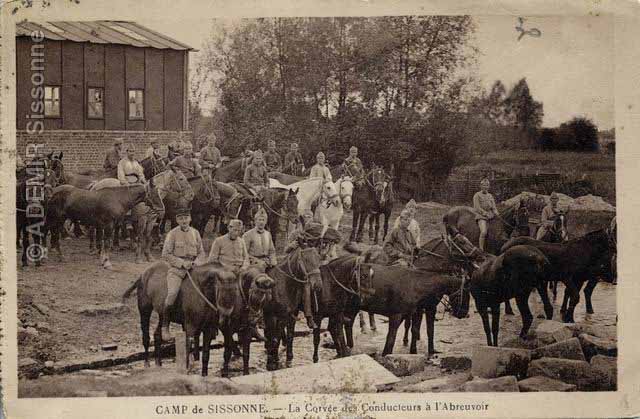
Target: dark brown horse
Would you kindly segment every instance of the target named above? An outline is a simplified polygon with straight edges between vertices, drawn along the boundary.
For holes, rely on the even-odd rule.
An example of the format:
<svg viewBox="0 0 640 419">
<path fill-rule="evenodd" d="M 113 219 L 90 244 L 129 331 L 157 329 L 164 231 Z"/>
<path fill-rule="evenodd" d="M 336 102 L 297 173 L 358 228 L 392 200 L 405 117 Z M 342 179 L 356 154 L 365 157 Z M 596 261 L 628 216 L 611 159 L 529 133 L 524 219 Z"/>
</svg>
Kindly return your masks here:
<svg viewBox="0 0 640 419">
<path fill-rule="evenodd" d="M 369 241 L 377 245 L 380 228 L 380 216 L 384 215 L 384 228 L 381 240 L 383 243 L 388 233 L 389 225 L 389 221 L 393 208 L 395 197 L 392 178 L 384 172 L 383 167 L 377 167 L 372 170 L 371 180 L 374 186 L 375 194 L 375 205 L 369 216 Z"/>
<path fill-rule="evenodd" d="M 352 204 L 353 216 L 352 225 L 352 229 L 350 237 L 350 241 L 361 242 L 364 226 L 368 216 L 378 209 L 375 181 L 373 177 L 375 171 L 373 170 L 364 175 L 364 182 L 355 182 L 353 191 Z M 373 231 L 370 224 L 370 240 L 373 241 Z"/>
<path fill-rule="evenodd" d="M 498 338 L 501 303 L 515 297 L 522 319 L 522 328 L 520 334 L 521 339 L 526 338 L 533 319 L 528 303 L 529 295 L 533 289 L 537 289 L 543 301 L 547 318 L 551 319 L 553 315 L 553 308 L 550 304 L 546 290 L 545 277 L 549 271 L 550 265 L 544 254 L 534 247 L 528 246 L 513 246 L 497 257 L 487 254 L 488 259 L 472 274 L 470 282 L 470 290 L 481 318 L 489 346 L 498 346 Z M 489 323 L 488 312 L 490 308 L 493 322 Z"/>
<path fill-rule="evenodd" d="M 502 247 L 503 252 L 515 245 L 527 245 L 539 249 L 547 258 L 551 264 L 550 273 L 546 280 L 555 280 L 562 281 L 565 285 L 563 305 L 561 309 L 564 322 L 574 322 L 574 310 L 580 299 L 579 293 L 585 282 L 589 282 L 584 291 L 586 306 L 586 312 L 590 314 L 594 312 L 591 299 L 592 294 L 597 284 L 597 278 L 601 277 L 608 281 L 612 280 L 613 275 L 611 265 L 614 249 L 611 243 L 611 237 L 607 229 L 601 229 L 587 234 L 581 237 L 572 239 L 564 243 L 547 243 L 528 237 L 519 237 L 512 239 Z"/>
<path fill-rule="evenodd" d="M 176 302 L 169 314 L 171 321 L 182 325 L 186 335 L 186 346 L 187 354 L 193 353 L 194 359 L 199 359 L 198 336 L 203 335 L 202 375 L 207 377 L 211 341 L 219 329 L 223 332 L 225 339 L 222 376 L 228 376 L 232 348 L 234 344 L 230 336 L 235 332 L 239 333 L 243 346 L 243 372 L 246 376 L 249 372 L 250 343 L 251 333 L 268 292 L 273 286 L 273 280 L 266 275 L 252 269 L 241 274 L 239 280 L 234 273 L 223 270 L 220 265 L 211 263 L 194 267 L 183 281 Z M 166 262 L 160 261 L 151 265 L 124 293 L 123 300 L 129 297 L 133 291 L 137 291 L 143 343 L 145 351 L 145 367 L 149 366 L 148 356 L 150 343 L 149 328 L 151 315 L 155 311 L 159 316 L 158 325 L 154 333 L 155 355 L 156 365 L 161 366 L 160 349 L 162 342 L 161 326 L 163 322 L 164 303 L 167 291 L 166 277 L 169 266 Z"/>
<path fill-rule="evenodd" d="M 48 210 L 48 201 L 52 194 L 53 188 L 57 186 L 57 179 L 54 171 L 48 168 L 47 161 L 39 159 L 29 163 L 27 167 L 16 173 L 16 224 L 17 240 L 22 239 L 22 254 L 21 258 L 22 266 L 28 266 L 28 259 L 32 259 L 38 267 L 42 259 L 46 257 L 46 238 L 47 234 L 46 217 Z M 33 247 L 30 243 L 30 236 L 34 241 Z"/>
<path fill-rule="evenodd" d="M 567 212 L 560 212 L 555 218 L 551 226 L 540 240 L 545 242 L 554 243 L 563 243 L 569 240 L 569 237 L 566 224 L 566 218 Z M 557 288 L 558 280 L 554 281 L 549 281 L 549 289 L 552 289 L 554 303 L 557 296 Z M 541 226 L 539 226 L 535 231 L 534 237 L 536 237 L 538 231 Z"/>
<path fill-rule="evenodd" d="M 213 181 L 209 176 L 196 176 L 188 179 L 189 186 L 193 191 L 193 199 L 191 202 L 191 210 L 192 226 L 198 230 L 203 237 L 205 228 L 212 215 L 214 215 L 221 205 L 221 198 L 218 186 L 218 182 Z M 165 207 L 165 217 L 170 223 L 171 228 L 177 226 L 176 215 L 176 207 L 183 198 L 181 193 L 169 193 L 163 200 Z"/>
<path fill-rule="evenodd" d="M 267 369 L 271 371 L 279 368 L 279 360 L 278 349 L 283 339 L 286 343 L 287 348 L 292 348 L 296 316 L 303 300 L 303 290 L 306 283 L 310 282 L 313 288 L 321 285 L 320 257 L 316 248 L 310 247 L 303 249 L 299 248 L 286 256 L 277 266 L 267 270 L 267 274 L 276 281 L 272 293 L 272 298 L 264 305 L 265 341 L 265 346 L 267 350 Z M 294 354 L 287 349 L 287 358 L 289 365 Z M 286 337 L 281 336 L 286 329 Z"/>
<path fill-rule="evenodd" d="M 149 179 L 161 173 L 167 169 L 167 165 L 170 159 L 166 158 L 158 158 L 148 157 L 141 160 L 140 163 L 143 169 L 145 178 Z"/>
<path fill-rule="evenodd" d="M 243 157 L 241 157 L 233 160 L 216 169 L 214 176 L 215 180 L 226 183 L 235 182 L 241 182 L 244 176 Z"/>
</svg>

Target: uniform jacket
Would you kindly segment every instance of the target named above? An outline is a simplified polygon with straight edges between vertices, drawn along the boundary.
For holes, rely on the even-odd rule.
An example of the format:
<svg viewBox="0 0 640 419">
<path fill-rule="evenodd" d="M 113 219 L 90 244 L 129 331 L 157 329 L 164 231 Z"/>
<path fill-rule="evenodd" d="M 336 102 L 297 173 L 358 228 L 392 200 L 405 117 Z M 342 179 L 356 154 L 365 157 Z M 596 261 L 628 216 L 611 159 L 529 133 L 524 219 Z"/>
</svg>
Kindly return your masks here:
<svg viewBox="0 0 640 419">
<path fill-rule="evenodd" d="M 263 165 L 258 165 L 253 162 L 247 166 L 244 173 L 244 183 L 248 185 L 253 187 L 258 186 L 263 186 L 268 187 L 269 183 L 268 174 L 268 169 Z"/>
<path fill-rule="evenodd" d="M 244 240 L 240 237 L 232 241 L 227 233 L 226 235 L 216 238 L 210 250 L 208 262 L 216 262 L 221 264 L 224 268 L 236 273 L 249 267 L 249 259 L 248 254 Z"/>
<path fill-rule="evenodd" d="M 275 152 L 268 151 L 264 153 L 264 161 L 269 171 L 273 171 L 282 172 L 282 160 L 279 154 Z"/>
<path fill-rule="evenodd" d="M 258 232 L 257 228 L 254 228 L 244 233 L 243 237 L 250 259 L 254 258 L 262 260 L 267 259 L 271 265 L 275 265 L 277 263 L 276 256 L 276 251 L 270 231 L 264 230 L 262 233 Z"/>
<path fill-rule="evenodd" d="M 309 178 L 317 177 L 321 177 L 326 180 L 332 181 L 332 176 L 329 169 L 326 165 L 322 166 L 320 164 L 316 164 L 311 168 Z"/>
<path fill-rule="evenodd" d="M 411 255 L 416 246 L 416 243 L 412 234 L 409 230 L 401 227 L 393 229 L 385 241 L 383 249 L 389 257 L 391 262 L 401 258 L 405 258 Z"/>
<path fill-rule="evenodd" d="M 163 259 L 169 263 L 173 269 L 183 269 L 183 265 L 186 260 L 193 261 L 196 259 L 204 260 L 206 256 L 203 247 L 201 237 L 198 231 L 191 227 L 185 232 L 178 226 L 173 229 L 168 233 L 163 246 L 162 255 Z"/>
<path fill-rule="evenodd" d="M 219 150 L 216 146 L 208 147 L 210 146 L 206 146 L 201 149 L 200 154 L 200 160 L 202 166 L 208 165 L 212 167 L 216 167 L 221 161 L 221 154 Z"/>
<path fill-rule="evenodd" d="M 182 156 L 179 156 L 169 163 L 173 168 L 179 171 L 184 174 L 187 179 L 201 174 L 201 169 L 199 164 L 192 159 L 194 158 Z"/>
<path fill-rule="evenodd" d="M 124 158 L 118 163 L 117 168 L 117 177 L 119 181 L 129 183 L 136 183 L 140 182 L 145 181 L 144 171 L 141 165 L 135 160 L 129 160 L 128 158 Z M 137 179 L 134 177 L 137 176 Z"/>
<path fill-rule="evenodd" d="M 482 219 L 487 220 L 498 214 L 498 212 L 494 198 L 490 193 L 486 193 L 479 191 L 474 194 L 473 201 L 473 205 L 474 209 L 478 215 L 477 215 L 476 219 Z"/>
</svg>

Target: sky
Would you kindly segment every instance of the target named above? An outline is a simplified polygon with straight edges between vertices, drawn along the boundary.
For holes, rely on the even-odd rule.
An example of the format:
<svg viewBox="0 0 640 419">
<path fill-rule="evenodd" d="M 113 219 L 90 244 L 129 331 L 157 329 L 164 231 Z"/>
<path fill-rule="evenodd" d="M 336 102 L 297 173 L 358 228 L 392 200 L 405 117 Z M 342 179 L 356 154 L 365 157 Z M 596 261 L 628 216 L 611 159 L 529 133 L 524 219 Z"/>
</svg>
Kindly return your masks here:
<svg viewBox="0 0 640 419">
<path fill-rule="evenodd" d="M 488 90 L 495 80 L 501 80 L 509 89 L 521 78 L 526 78 L 534 99 L 542 102 L 544 107 L 543 127 L 553 127 L 576 116 L 585 116 L 592 119 L 602 130 L 614 127 L 614 22 L 611 17 L 599 16 L 575 17 L 543 16 L 525 17 L 522 27 L 527 31 L 533 28 L 539 29 L 541 35 L 537 38 L 527 34 L 518 40 L 520 33 L 515 27 L 519 25 L 517 16 L 474 16 L 477 28 L 472 42 L 479 49 L 480 55 L 472 72 Z M 142 24 L 172 37 L 197 49 L 201 49 L 212 29 L 219 21 L 206 19 L 189 21 L 138 21 Z M 197 62 L 199 52 L 192 53 L 191 62 Z"/>
</svg>

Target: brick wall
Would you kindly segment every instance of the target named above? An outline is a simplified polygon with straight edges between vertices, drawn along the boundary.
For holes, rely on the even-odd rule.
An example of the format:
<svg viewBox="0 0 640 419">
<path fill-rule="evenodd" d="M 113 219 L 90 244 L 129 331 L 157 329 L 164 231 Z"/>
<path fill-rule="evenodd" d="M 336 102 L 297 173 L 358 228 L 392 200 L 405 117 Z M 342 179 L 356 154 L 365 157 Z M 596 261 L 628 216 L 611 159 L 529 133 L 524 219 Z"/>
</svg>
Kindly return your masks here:
<svg viewBox="0 0 640 419">
<path fill-rule="evenodd" d="M 18 152 L 24 159 L 26 151 L 27 144 L 44 144 L 46 152 L 57 151 L 64 152 L 63 160 L 65 165 L 65 170 L 76 171 L 81 169 L 102 168 L 106 152 L 113 144 L 115 138 L 123 137 L 125 145 L 132 142 L 136 147 L 136 157 L 141 160 L 152 139 L 156 139 L 161 144 L 163 152 L 166 156 L 166 146 L 174 140 L 181 140 L 190 141 L 192 132 L 184 131 L 117 131 L 51 130 L 36 134 L 30 134 L 25 131 L 17 131 L 16 147 Z"/>
</svg>

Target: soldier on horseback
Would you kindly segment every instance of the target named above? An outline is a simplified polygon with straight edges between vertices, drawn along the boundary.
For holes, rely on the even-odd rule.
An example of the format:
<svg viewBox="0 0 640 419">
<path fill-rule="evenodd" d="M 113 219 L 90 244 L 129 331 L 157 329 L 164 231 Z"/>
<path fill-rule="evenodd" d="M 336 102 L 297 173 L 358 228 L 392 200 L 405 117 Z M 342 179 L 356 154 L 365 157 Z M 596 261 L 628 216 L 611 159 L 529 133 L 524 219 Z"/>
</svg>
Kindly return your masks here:
<svg viewBox="0 0 640 419">
<path fill-rule="evenodd" d="M 364 178 L 364 169 L 363 164 L 357 155 L 358 151 L 357 147 L 351 146 L 349 150 L 349 156 L 344 160 L 343 165 L 346 170 L 347 174 L 352 177 L 353 181 L 359 185 L 363 184 Z"/>
<path fill-rule="evenodd" d="M 266 212 L 262 208 L 254 215 L 254 221 L 255 227 L 244 233 L 243 238 L 248 252 L 250 264 L 255 266 L 263 272 L 268 268 L 275 266 L 277 264 L 276 251 L 272 238 L 271 233 L 265 229 L 268 217 Z"/>
<path fill-rule="evenodd" d="M 153 158 L 155 160 L 161 159 L 162 158 L 158 141 L 156 139 L 152 139 L 150 145 L 147 149 L 145 153 L 145 159 L 149 158 Z"/>
<path fill-rule="evenodd" d="M 264 165 L 263 154 L 261 150 L 256 150 L 253 154 L 252 162 L 246 167 L 243 180 L 244 184 L 255 190 L 259 195 L 263 188 L 264 189 L 269 187 L 268 168 Z"/>
<path fill-rule="evenodd" d="M 290 147 L 290 151 L 285 155 L 284 164 L 284 173 L 289 174 L 295 176 L 301 176 L 305 169 L 304 162 L 301 154 L 298 150 L 298 143 L 292 143 Z"/>
<path fill-rule="evenodd" d="M 420 238 L 421 234 L 420 227 L 418 223 L 415 218 L 416 213 L 417 209 L 417 205 L 416 200 L 412 199 L 406 204 L 405 209 L 409 210 L 410 218 L 410 223 L 408 229 L 413 236 L 417 247 L 421 247 L 421 240 Z M 400 217 L 398 217 L 394 223 L 393 228 L 398 228 L 400 225 Z"/>
<path fill-rule="evenodd" d="M 326 181 L 332 181 L 332 177 L 331 173 L 329 169 L 325 164 L 325 155 L 323 152 L 319 152 L 316 157 L 317 163 L 312 167 L 310 171 L 309 178 L 317 177 L 321 177 Z"/>
<path fill-rule="evenodd" d="M 244 240 L 240 237 L 243 229 L 243 222 L 238 219 L 234 219 L 229 222 L 228 229 L 228 233 L 215 239 L 209 252 L 208 262 L 216 262 L 223 266 L 225 269 L 237 274 L 249 267 L 249 258 L 246 246 Z"/>
<path fill-rule="evenodd" d="M 171 266 L 167 273 L 167 294 L 164 305 L 164 322 L 162 332 L 163 337 L 169 338 L 169 326 L 170 322 L 169 309 L 173 304 L 179 292 L 182 281 L 186 276 L 189 270 L 195 265 L 201 265 L 206 258 L 201 237 L 198 231 L 189 225 L 191 220 L 190 213 L 190 209 L 185 201 L 180 204 L 176 210 L 178 226 L 173 229 L 168 233 L 163 246 L 162 255 L 163 259 L 168 262 Z"/>
<path fill-rule="evenodd" d="M 105 174 L 109 177 L 115 178 L 117 175 L 118 166 L 122 158 L 121 155 L 122 150 L 123 138 L 115 138 L 113 147 L 107 152 L 103 166 L 105 170 Z"/>
<path fill-rule="evenodd" d="M 476 213 L 476 219 L 480 231 L 479 242 L 479 248 L 484 251 L 485 249 L 485 243 L 487 235 L 487 222 L 499 215 L 493 195 L 489 193 L 490 181 L 486 178 L 480 182 L 481 190 L 474 195 L 473 200 L 473 207 Z"/>
<path fill-rule="evenodd" d="M 120 160 L 116 166 L 117 174 L 117 178 L 123 186 L 137 183 L 144 183 L 145 181 L 144 170 L 138 161 L 134 158 L 135 152 L 135 147 L 133 144 L 129 144 L 126 149 L 126 157 Z"/>
<path fill-rule="evenodd" d="M 215 136 L 212 134 L 208 136 L 207 145 L 202 148 L 200 152 L 200 164 L 204 172 L 208 173 L 212 176 L 215 170 L 221 166 L 222 160 L 220 150 L 216 146 L 216 141 Z"/>
<path fill-rule="evenodd" d="M 537 232 L 536 237 L 537 240 L 543 240 L 547 233 L 553 229 L 556 219 L 560 215 L 564 212 L 558 207 L 559 197 L 556 192 L 552 192 L 550 196 L 550 204 L 546 205 L 543 209 L 541 215 L 540 226 Z"/>
<path fill-rule="evenodd" d="M 337 252 L 337 246 L 341 240 L 341 235 L 335 228 L 329 227 L 325 232 L 321 240 L 321 245 L 319 251 L 322 260 L 321 264 L 326 264 L 338 257 Z"/>
<path fill-rule="evenodd" d="M 184 174 L 187 179 L 197 176 L 201 176 L 201 166 L 197 163 L 193 157 L 193 147 L 190 143 L 186 143 L 183 150 L 183 154 L 177 157 L 168 164 L 172 169 L 180 172 Z"/>
<path fill-rule="evenodd" d="M 300 241 L 301 237 L 305 234 L 305 228 L 309 226 L 313 221 L 314 213 L 309 209 L 305 209 L 302 215 L 302 222 L 298 223 L 296 228 L 290 233 L 284 251 L 285 253 L 289 253 L 294 250 L 300 247 Z"/>
<path fill-rule="evenodd" d="M 264 153 L 264 160 L 267 167 L 270 172 L 282 172 L 282 160 L 280 156 L 276 150 L 276 145 L 274 140 L 268 140 L 268 149 L 266 153 Z"/>
<path fill-rule="evenodd" d="M 416 243 L 413 234 L 409 231 L 409 227 L 411 220 L 411 214 L 409 210 L 405 208 L 400 215 L 400 222 L 399 227 L 393 229 L 385 241 L 383 248 L 389 259 L 389 263 L 392 264 L 407 267 L 413 267 L 414 252 L 416 248 Z"/>
</svg>

